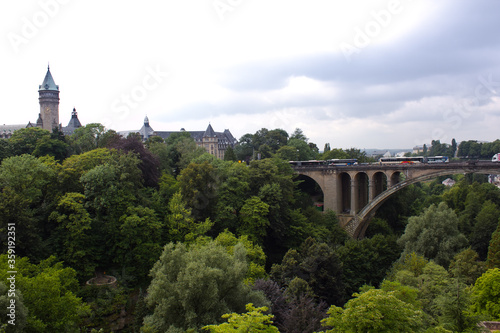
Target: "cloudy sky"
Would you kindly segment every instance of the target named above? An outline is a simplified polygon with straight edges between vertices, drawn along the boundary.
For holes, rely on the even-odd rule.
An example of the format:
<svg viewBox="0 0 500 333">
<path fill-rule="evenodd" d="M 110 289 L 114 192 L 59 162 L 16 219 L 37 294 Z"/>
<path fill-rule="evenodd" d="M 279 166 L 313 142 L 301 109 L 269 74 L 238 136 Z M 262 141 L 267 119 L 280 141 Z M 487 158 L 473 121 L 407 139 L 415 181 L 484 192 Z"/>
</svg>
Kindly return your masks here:
<svg viewBox="0 0 500 333">
<path fill-rule="evenodd" d="M 140 129 L 146 114 L 154 130 L 204 130 L 210 122 L 216 131 L 230 130 L 236 138 L 263 128 L 281 128 L 290 133 L 299 127 L 321 150 L 326 142 L 337 148 L 408 148 L 435 140 L 449 143 L 452 139 L 493 141 L 500 136 L 500 1 L 426 0 L 345 1 L 323 0 L 119 0 L 100 1 L 90 0 L 1 1 L 0 12 L 2 78 L 0 82 L 2 117 L 1 124 L 21 124 L 37 120 L 39 109 L 37 90 L 45 75 L 48 62 L 56 84 L 60 87 L 60 121 L 66 126 L 75 106 L 82 123 L 100 122 L 117 131 Z"/>
</svg>

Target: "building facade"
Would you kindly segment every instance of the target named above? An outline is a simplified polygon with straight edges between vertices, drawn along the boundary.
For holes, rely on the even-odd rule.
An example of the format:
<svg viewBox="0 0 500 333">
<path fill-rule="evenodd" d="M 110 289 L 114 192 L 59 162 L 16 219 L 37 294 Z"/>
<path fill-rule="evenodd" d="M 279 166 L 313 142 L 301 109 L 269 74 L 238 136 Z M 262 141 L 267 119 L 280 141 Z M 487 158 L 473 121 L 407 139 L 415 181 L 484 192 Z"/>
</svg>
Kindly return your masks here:
<svg viewBox="0 0 500 333">
<path fill-rule="evenodd" d="M 138 132 L 144 142 L 145 141 L 152 136 L 158 136 L 165 140 L 173 133 L 188 132 L 198 146 L 204 148 L 209 153 L 219 159 L 224 159 L 226 150 L 230 147 L 234 148 L 234 147 L 238 142 L 233 136 L 229 129 L 225 129 L 224 132 L 215 132 L 210 123 L 205 131 L 186 131 L 184 128 L 179 131 L 155 131 L 150 125 L 148 117 L 146 115 L 143 125 L 139 131 L 120 132 L 120 134 L 125 136 L 129 133 L 134 132 Z"/>
</svg>

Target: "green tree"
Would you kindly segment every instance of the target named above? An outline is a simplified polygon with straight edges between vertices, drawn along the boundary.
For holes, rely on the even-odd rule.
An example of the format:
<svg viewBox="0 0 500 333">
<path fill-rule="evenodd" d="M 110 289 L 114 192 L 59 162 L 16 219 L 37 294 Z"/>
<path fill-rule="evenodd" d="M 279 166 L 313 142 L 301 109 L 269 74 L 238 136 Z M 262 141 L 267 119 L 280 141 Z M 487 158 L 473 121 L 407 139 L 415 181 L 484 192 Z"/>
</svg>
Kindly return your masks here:
<svg viewBox="0 0 500 333">
<path fill-rule="evenodd" d="M 27 128 L 20 129 L 14 132 L 9 140 L 12 155 L 32 154 L 35 150 L 39 142 L 44 138 L 50 139 L 50 132 L 41 128 L 37 127 L 33 127 Z"/>
<path fill-rule="evenodd" d="M 47 155 L 52 156 L 61 163 L 69 154 L 69 145 L 63 133 L 56 128 L 55 127 L 53 131 L 48 138 L 46 135 L 37 141 L 35 150 L 33 151 L 33 155 L 38 156 L 38 157 Z"/>
<path fill-rule="evenodd" d="M 265 203 L 257 196 L 253 196 L 246 200 L 240 211 L 240 219 L 241 223 L 237 231 L 242 235 L 246 235 L 250 237 L 250 239 L 258 244 L 262 244 L 263 239 L 267 233 L 267 228 L 270 224 L 267 215 L 269 211 L 269 205 Z"/>
<path fill-rule="evenodd" d="M 69 138 L 70 144 L 73 150 L 76 154 L 80 154 L 86 152 L 99 148 L 105 147 L 105 144 L 109 142 L 109 136 L 114 136 L 115 132 L 108 132 L 102 124 L 96 123 L 91 123 L 76 129 L 73 133 Z"/>
<path fill-rule="evenodd" d="M 316 158 L 316 153 L 312 150 L 311 149 L 307 143 L 307 142 L 297 138 L 291 138 L 288 142 L 288 146 L 296 149 L 298 153 L 298 160 L 304 161 L 307 160 L 311 160 Z"/>
<path fill-rule="evenodd" d="M 246 251 L 248 266 L 247 276 L 245 280 L 247 284 L 251 283 L 253 284 L 255 280 L 264 278 L 267 276 L 265 268 L 266 256 L 263 250 L 260 246 L 249 240 L 248 236 L 243 235 L 237 238 L 234 234 L 226 230 L 218 235 L 214 240 L 216 244 L 224 246 L 229 254 L 233 255 L 235 247 L 239 244 L 243 245 Z"/>
<path fill-rule="evenodd" d="M 470 248 L 468 248 L 458 253 L 457 253 L 450 263 L 449 270 L 451 276 L 458 279 L 468 285 L 473 285 L 475 282 L 486 270 L 485 263 L 479 260 L 479 256 L 476 251 L 475 251 Z"/>
<path fill-rule="evenodd" d="M 143 329 L 154 331 L 166 331 L 170 329 L 198 329 L 207 325 L 220 323 L 222 314 L 234 312 L 241 313 L 245 311 L 245 304 L 251 303 L 261 306 L 269 305 L 262 294 L 253 290 L 243 283 L 247 269 L 246 254 L 243 246 L 239 245 L 234 248 L 234 254 L 230 255 L 225 248 L 210 241 L 207 245 L 188 247 L 181 243 L 176 244 L 170 243 L 166 245 L 160 258 L 151 271 L 152 281 L 148 289 L 146 300 L 149 306 L 153 308 L 153 314 L 145 318 Z"/>
<path fill-rule="evenodd" d="M 500 320 L 500 269 L 494 268 L 487 271 L 479 278 L 477 280 L 474 286 L 473 291 L 474 302 L 471 306 L 471 310 L 478 315 L 484 316 L 486 320 Z"/>
<path fill-rule="evenodd" d="M 249 163 L 252 158 L 253 160 L 254 150 L 255 148 L 253 135 L 249 133 L 247 133 L 240 138 L 239 143 L 235 148 L 235 152 L 236 156 L 239 161 L 243 161 L 247 163 Z"/>
<path fill-rule="evenodd" d="M 56 169 L 49 163 L 44 163 L 43 159 L 26 154 L 8 158 L 2 161 L 0 168 L 0 212 L 0 231 L 6 234 L 8 223 L 15 224 L 17 237 L 16 246 L 17 254 L 33 258 L 40 259 L 44 257 L 44 245 L 42 241 L 47 232 L 46 220 L 54 202 L 54 198 L 57 194 L 54 190 L 54 184 L 57 184 Z M 6 243 L 2 242 L 3 253 L 6 251 Z"/>
<path fill-rule="evenodd" d="M 24 304 L 22 293 L 19 289 L 15 289 L 14 293 L 4 282 L 0 282 L 0 332 L 24 333 L 26 330 L 28 311 Z M 5 330 L 2 331 L 2 326 L 5 325 Z M 11 303 L 12 299 L 15 303 Z"/>
<path fill-rule="evenodd" d="M 95 167 L 102 164 L 110 163 L 117 158 L 117 152 L 104 148 L 100 148 L 77 155 L 73 155 L 64 160 L 62 164 L 62 167 L 59 171 L 58 177 L 63 185 L 66 192 L 83 192 L 83 187 L 80 181 L 81 176 Z"/>
<path fill-rule="evenodd" d="M 339 148 L 334 148 L 330 150 L 323 153 L 322 159 L 324 160 L 333 159 L 345 159 L 349 158 L 349 155 L 343 150 Z"/>
<path fill-rule="evenodd" d="M 191 209 L 193 217 L 197 220 L 203 220 L 215 216 L 214 212 L 217 202 L 217 188 L 219 185 L 219 175 L 213 165 L 207 162 L 200 163 L 202 164 L 193 163 L 189 164 L 181 173 L 178 178 L 183 201 L 187 204 L 187 207 Z"/>
<path fill-rule="evenodd" d="M 484 202 L 481 209 L 477 215 L 475 221 L 470 238 L 471 247 L 478 252 L 479 256 L 482 260 L 486 260 L 488 252 L 488 248 L 491 237 L 493 233 L 497 227 L 500 215 L 500 210 L 497 205 L 492 202 L 488 200 L 489 201 Z"/>
<path fill-rule="evenodd" d="M 407 254 L 413 252 L 424 255 L 427 259 L 433 259 L 439 264 L 447 267 L 454 255 L 467 246 L 467 241 L 464 235 L 459 232 L 458 227 L 458 220 L 456 214 L 444 203 L 440 203 L 439 206 L 432 205 L 419 216 L 411 217 L 408 222 L 405 232 L 397 242 L 405 248 L 403 253 Z"/>
<path fill-rule="evenodd" d="M 499 223 L 496 230 L 492 235 L 488 250 L 488 255 L 486 264 L 488 269 L 495 268 L 500 268 L 500 221 Z"/>
<path fill-rule="evenodd" d="M 116 246 L 116 251 L 115 262 L 120 265 L 125 276 L 131 275 L 140 281 L 144 281 L 147 277 L 149 271 L 152 267 L 161 253 L 161 233 L 163 225 L 159 220 L 154 210 L 141 206 L 129 206 L 124 215 L 120 216 L 119 240 Z"/>
<path fill-rule="evenodd" d="M 469 313 L 469 308 L 472 302 L 471 293 L 471 288 L 462 283 L 457 279 L 455 279 L 446 286 L 441 295 L 437 295 L 435 302 L 439 314 L 438 319 L 442 327 L 446 328 L 453 332 L 473 332 L 478 331 L 478 317 Z"/>
<path fill-rule="evenodd" d="M 355 294 L 355 298 L 348 301 L 343 308 L 332 306 L 328 312 L 329 317 L 323 321 L 325 326 L 333 327 L 334 328 L 325 332 L 357 332 L 361 333 L 368 332 L 415 332 L 420 330 L 423 326 L 423 312 L 413 305 L 405 302 L 397 298 L 394 291 L 386 291 L 379 289 L 372 289 L 360 294 Z"/>
<path fill-rule="evenodd" d="M 336 252 L 342 262 L 343 278 L 345 282 L 347 295 L 351 295 L 359 290 L 362 285 L 367 284 L 378 286 L 382 281 L 395 260 L 400 256 L 401 248 L 397 245 L 395 236 L 391 236 L 375 235 L 374 237 L 361 240 L 347 240 L 344 245 L 339 247 Z"/>
<path fill-rule="evenodd" d="M 293 279 L 299 278 L 307 282 L 317 296 L 328 304 L 343 304 L 345 297 L 345 292 L 342 271 L 342 265 L 336 253 L 326 243 L 319 243 L 309 237 L 302 245 L 299 251 L 291 249 L 284 256 L 281 264 L 276 264 L 272 266 L 271 273 L 271 277 L 283 287 L 288 287 Z"/>
<path fill-rule="evenodd" d="M 217 325 L 209 325 L 202 328 L 213 333 L 249 332 L 280 333 L 276 326 L 272 325 L 273 321 L 272 322 L 273 315 L 263 314 L 269 309 L 266 307 L 255 308 L 250 302 L 246 307 L 247 312 L 242 314 L 235 313 L 225 314 L 221 317 L 227 319 L 227 322 Z"/>
<path fill-rule="evenodd" d="M 168 238 L 172 241 L 190 242 L 194 241 L 197 237 L 205 234 L 210 230 L 213 225 L 209 218 L 202 222 L 198 222 L 191 216 L 191 209 L 186 208 L 181 196 L 180 192 L 176 192 L 173 196 L 168 205 L 169 211 L 170 213 L 167 218 L 167 229 L 169 236 Z"/>
<path fill-rule="evenodd" d="M 296 128 L 294 132 L 290 135 L 290 139 L 295 139 L 300 140 L 306 142 L 308 141 L 308 138 L 304 135 L 303 131 L 299 128 Z"/>
<path fill-rule="evenodd" d="M 300 159 L 299 154 L 299 152 L 297 148 L 293 146 L 283 146 L 276 152 L 276 156 L 284 160 L 289 161 L 295 161 Z"/>
<path fill-rule="evenodd" d="M 89 314 L 89 308 L 75 294 L 78 288 L 78 282 L 76 278 L 76 272 L 71 268 L 63 268 L 62 263 L 56 262 L 55 257 L 51 257 L 37 265 L 31 264 L 27 258 L 16 257 L 16 285 L 22 293 L 24 305 L 28 311 L 26 330 L 28 332 L 76 332 L 84 316 Z M 2 281 L 6 281 L 7 275 L 10 270 L 8 267 L 7 255 L 0 255 L 0 277 Z"/>
<path fill-rule="evenodd" d="M 235 232 L 239 224 L 239 213 L 250 193 L 249 176 L 249 171 L 247 165 L 243 163 L 231 163 L 225 170 L 220 172 L 221 176 L 220 186 L 218 189 L 218 197 L 216 211 L 214 230 L 216 232 L 221 232 L 226 229 Z"/>
<path fill-rule="evenodd" d="M 224 160 L 227 161 L 236 161 L 237 159 L 236 155 L 233 148 L 230 145 L 226 150 L 224 154 Z"/>
<path fill-rule="evenodd" d="M 88 279 L 94 272 L 96 265 L 95 259 L 92 255 L 92 249 L 88 247 L 91 237 L 89 234 L 92 220 L 89 213 L 85 208 L 85 198 L 83 194 L 78 193 L 68 192 L 60 199 L 56 208 L 51 214 L 49 219 L 59 224 L 53 236 L 58 244 L 60 258 L 72 267 L 76 269 L 80 277 Z"/>
</svg>

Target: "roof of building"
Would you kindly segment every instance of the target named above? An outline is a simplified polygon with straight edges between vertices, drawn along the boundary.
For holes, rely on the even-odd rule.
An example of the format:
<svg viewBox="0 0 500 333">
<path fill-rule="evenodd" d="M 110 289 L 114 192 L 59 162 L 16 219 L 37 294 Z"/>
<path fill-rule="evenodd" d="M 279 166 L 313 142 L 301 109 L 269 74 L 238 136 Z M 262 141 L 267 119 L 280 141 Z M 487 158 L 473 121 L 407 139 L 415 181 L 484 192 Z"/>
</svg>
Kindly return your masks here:
<svg viewBox="0 0 500 333">
<path fill-rule="evenodd" d="M 82 126 L 78 118 L 78 115 L 76 111 L 76 108 L 73 108 L 72 115 L 72 116 L 68 124 L 68 126 L 62 128 L 64 134 L 70 135 L 73 134 L 74 130 L 78 128 L 82 127 Z"/>
<path fill-rule="evenodd" d="M 216 137 L 216 135 L 211 125 L 212 124 L 209 124 L 205 132 L 204 133 L 203 137 Z"/>
<path fill-rule="evenodd" d="M 59 91 L 59 86 L 55 84 L 55 83 L 50 71 L 50 68 L 48 67 L 46 75 L 43 82 L 39 87 L 39 91 L 42 90 Z"/>
<path fill-rule="evenodd" d="M 10 125 L 2 124 L 4 125 L 0 125 L 0 133 L 12 133 L 17 130 L 24 128 L 28 127 L 27 126 L 26 124 L 18 124 Z"/>
<path fill-rule="evenodd" d="M 149 124 L 149 120 L 147 116 L 146 116 L 144 120 L 144 124 L 143 125 L 139 131 L 139 133 L 143 139 L 143 140 L 147 140 L 148 138 L 154 134 L 154 130 L 152 128 Z"/>
</svg>

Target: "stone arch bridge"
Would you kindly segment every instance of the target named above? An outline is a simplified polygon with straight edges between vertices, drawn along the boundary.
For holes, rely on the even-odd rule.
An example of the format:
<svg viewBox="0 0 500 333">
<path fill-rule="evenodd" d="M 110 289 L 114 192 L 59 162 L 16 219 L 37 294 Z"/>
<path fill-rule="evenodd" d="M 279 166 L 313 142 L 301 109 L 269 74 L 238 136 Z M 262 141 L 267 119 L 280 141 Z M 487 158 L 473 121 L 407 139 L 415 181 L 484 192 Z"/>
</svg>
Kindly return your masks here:
<svg viewBox="0 0 500 333">
<path fill-rule="evenodd" d="M 351 166 L 292 166 L 298 175 L 311 178 L 320 186 L 324 196 L 324 210 L 331 209 L 337 213 L 342 227 L 354 238 L 362 238 L 375 211 L 393 194 L 405 187 L 415 183 L 446 175 L 455 174 L 477 173 L 488 174 L 500 174 L 500 163 L 487 161 L 469 161 L 465 162 L 436 163 L 432 164 L 419 163 L 415 164 L 363 164 Z"/>
</svg>

